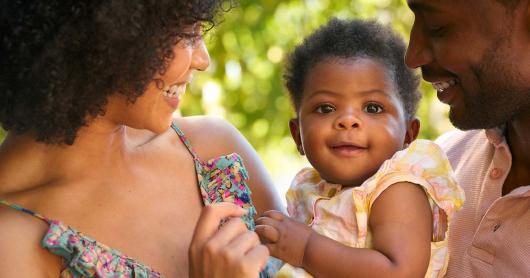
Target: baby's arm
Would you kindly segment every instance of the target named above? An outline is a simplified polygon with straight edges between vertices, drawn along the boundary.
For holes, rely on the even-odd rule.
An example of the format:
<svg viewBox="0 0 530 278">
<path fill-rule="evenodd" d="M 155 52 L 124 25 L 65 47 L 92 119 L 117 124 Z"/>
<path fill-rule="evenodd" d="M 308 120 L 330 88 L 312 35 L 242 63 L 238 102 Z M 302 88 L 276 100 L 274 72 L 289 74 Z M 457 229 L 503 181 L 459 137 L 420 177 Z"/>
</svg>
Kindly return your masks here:
<svg viewBox="0 0 530 278">
<path fill-rule="evenodd" d="M 272 255 L 281 259 L 294 266 L 301 267 L 314 276 L 319 277 L 424 277 L 430 258 L 430 244 L 432 236 L 432 215 L 426 194 L 422 188 L 414 184 L 406 182 L 401 182 L 391 186 L 382 193 L 373 204 L 369 218 L 369 223 L 372 236 L 372 249 L 349 247 L 314 232 L 308 227 L 276 212 L 270 212 L 261 217 L 257 222 L 259 226 L 256 231 L 267 244 Z"/>
</svg>

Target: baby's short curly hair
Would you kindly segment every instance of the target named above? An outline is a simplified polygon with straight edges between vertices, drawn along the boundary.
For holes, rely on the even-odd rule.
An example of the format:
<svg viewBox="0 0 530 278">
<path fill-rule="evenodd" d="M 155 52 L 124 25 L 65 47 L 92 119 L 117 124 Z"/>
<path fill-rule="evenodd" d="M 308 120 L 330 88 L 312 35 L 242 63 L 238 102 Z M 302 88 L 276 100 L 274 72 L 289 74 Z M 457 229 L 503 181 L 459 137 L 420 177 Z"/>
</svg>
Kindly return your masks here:
<svg viewBox="0 0 530 278">
<path fill-rule="evenodd" d="M 231 1 L 215 0 L 145 0 L 136 1 L 124 0 L 103 1 L 99 0 L 50 0 L 46 1 L 26 0 L 2 1 L 0 9 L 0 50 L 1 56 L 0 77 L 0 122 L 3 128 L 16 133 L 31 133 L 40 142 L 73 144 L 78 130 L 91 118 L 103 113 L 109 95 L 120 92 L 133 102 L 142 94 L 157 73 L 163 74 L 173 57 L 173 48 L 180 39 L 194 39 L 199 35 L 187 33 L 184 27 L 197 23 L 203 24 L 208 29 L 215 26 L 218 13 L 233 5 Z"/>
<path fill-rule="evenodd" d="M 373 59 L 385 66 L 395 82 L 399 92 L 399 96 L 403 104 L 407 119 L 411 119 L 415 114 L 421 96 L 418 91 L 419 77 L 405 65 L 404 58 L 406 47 L 402 39 L 389 28 L 374 21 L 354 20 L 341 20 L 334 18 L 305 39 L 288 57 L 287 65 L 284 75 L 284 80 L 296 112 L 299 111 L 304 90 L 305 79 L 312 68 L 319 63 L 334 58 L 354 59 L 361 58 Z"/>
</svg>

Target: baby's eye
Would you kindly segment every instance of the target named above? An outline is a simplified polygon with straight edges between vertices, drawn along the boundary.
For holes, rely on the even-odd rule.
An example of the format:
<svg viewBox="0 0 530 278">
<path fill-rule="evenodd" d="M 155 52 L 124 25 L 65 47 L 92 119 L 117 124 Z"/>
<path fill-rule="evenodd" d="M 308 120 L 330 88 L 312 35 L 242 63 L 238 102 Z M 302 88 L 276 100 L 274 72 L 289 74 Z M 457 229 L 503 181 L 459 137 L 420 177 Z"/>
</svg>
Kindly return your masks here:
<svg viewBox="0 0 530 278">
<path fill-rule="evenodd" d="M 316 109 L 316 112 L 324 114 L 330 113 L 335 111 L 336 110 L 334 106 L 330 104 L 321 104 L 323 105 L 319 105 Z"/>
<path fill-rule="evenodd" d="M 366 105 L 363 110 L 364 110 L 364 112 L 372 114 L 378 114 L 384 111 L 381 105 L 374 103 L 370 103 Z"/>
</svg>

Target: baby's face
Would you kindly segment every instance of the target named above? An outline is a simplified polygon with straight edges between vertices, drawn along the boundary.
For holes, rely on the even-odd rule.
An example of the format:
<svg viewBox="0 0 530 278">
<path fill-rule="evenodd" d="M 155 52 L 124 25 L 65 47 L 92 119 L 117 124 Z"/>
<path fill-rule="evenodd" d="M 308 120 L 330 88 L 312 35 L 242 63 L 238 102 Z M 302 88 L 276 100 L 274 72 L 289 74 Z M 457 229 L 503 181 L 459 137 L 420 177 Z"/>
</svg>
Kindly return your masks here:
<svg viewBox="0 0 530 278">
<path fill-rule="evenodd" d="M 292 128 L 293 138 L 302 145 L 308 160 L 326 181 L 345 185 L 356 186 L 375 173 L 382 163 L 397 151 L 403 148 L 407 133 L 407 124 L 403 107 L 398 95 L 396 86 L 381 64 L 370 59 L 335 59 L 323 61 L 309 70 L 304 86 L 304 93 L 298 116 L 297 127 Z"/>
</svg>

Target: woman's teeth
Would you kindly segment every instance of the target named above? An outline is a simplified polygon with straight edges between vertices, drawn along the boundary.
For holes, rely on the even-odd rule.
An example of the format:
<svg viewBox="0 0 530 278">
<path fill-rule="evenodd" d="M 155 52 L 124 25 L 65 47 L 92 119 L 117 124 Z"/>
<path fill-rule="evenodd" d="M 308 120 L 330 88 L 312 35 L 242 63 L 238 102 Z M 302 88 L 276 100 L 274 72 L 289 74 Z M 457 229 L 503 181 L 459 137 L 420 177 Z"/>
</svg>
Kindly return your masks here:
<svg viewBox="0 0 530 278">
<path fill-rule="evenodd" d="M 163 90 L 163 95 L 170 98 L 178 98 L 185 93 L 186 87 L 186 85 L 173 85 L 169 87 L 168 87 Z"/>
<path fill-rule="evenodd" d="M 432 85 L 438 92 L 442 92 L 448 88 L 458 83 L 456 79 L 451 79 L 453 80 L 437 82 L 433 82 Z"/>
</svg>

